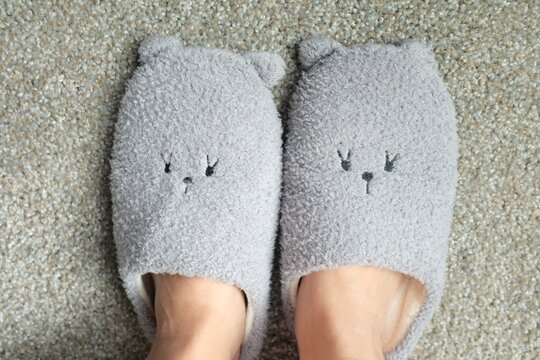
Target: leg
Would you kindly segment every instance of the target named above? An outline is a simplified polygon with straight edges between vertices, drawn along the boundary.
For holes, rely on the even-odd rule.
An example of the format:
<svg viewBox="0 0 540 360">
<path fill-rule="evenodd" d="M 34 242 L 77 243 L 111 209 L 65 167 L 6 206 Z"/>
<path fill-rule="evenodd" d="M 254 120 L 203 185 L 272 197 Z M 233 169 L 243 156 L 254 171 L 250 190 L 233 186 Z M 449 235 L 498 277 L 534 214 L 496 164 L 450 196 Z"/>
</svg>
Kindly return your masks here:
<svg viewBox="0 0 540 360">
<path fill-rule="evenodd" d="M 393 271 L 364 266 L 350 266 L 312 273 L 302 278 L 298 292 L 295 314 L 295 327 L 301 359 L 358 359 L 367 360 L 384 359 L 383 354 L 395 347 L 403 337 L 420 308 L 425 297 L 425 290 L 422 284 L 415 279 Z"/>
<path fill-rule="evenodd" d="M 229 360 L 238 358 L 245 329 L 245 304 L 243 292 L 234 286 L 202 278 L 163 274 L 152 274 L 155 286 L 155 296 L 156 336 L 148 359 L 225 359 Z"/>
</svg>

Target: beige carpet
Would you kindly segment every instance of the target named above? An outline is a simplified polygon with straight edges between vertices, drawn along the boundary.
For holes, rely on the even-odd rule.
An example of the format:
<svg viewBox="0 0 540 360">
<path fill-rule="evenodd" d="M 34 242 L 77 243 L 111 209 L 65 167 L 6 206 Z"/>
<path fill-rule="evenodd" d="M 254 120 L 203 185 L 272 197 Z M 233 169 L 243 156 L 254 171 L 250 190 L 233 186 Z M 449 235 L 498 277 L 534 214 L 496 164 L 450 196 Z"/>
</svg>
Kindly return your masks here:
<svg viewBox="0 0 540 360">
<path fill-rule="evenodd" d="M 7 359 L 59 359 L 88 358 L 143 359 L 148 349 L 118 279 L 113 245 L 108 174 L 114 122 L 125 85 L 136 65 L 138 44 L 151 32 L 168 33 L 182 38 L 185 44 L 276 51 L 288 60 L 288 76 L 275 92 L 277 102 L 286 122 L 286 104 L 298 75 L 295 65 L 295 44 L 310 33 L 323 32 L 347 44 L 392 42 L 413 37 L 433 44 L 441 70 L 457 107 L 460 142 L 460 177 L 448 266 L 448 282 L 443 304 L 416 351 L 414 359 L 539 359 L 539 281 L 540 216 L 539 209 L 540 77 L 539 73 L 540 3 L 536 1 L 377 1 L 370 5 L 359 5 L 357 1 L 186 1 L 175 5 L 173 1 L 131 2 L 87 1 L 24 2 L 12 0 L 0 2 L 0 275 L 0 357 Z M 280 316 L 278 288 L 274 286 L 272 323 L 261 359 L 293 359 L 297 355 Z"/>
</svg>

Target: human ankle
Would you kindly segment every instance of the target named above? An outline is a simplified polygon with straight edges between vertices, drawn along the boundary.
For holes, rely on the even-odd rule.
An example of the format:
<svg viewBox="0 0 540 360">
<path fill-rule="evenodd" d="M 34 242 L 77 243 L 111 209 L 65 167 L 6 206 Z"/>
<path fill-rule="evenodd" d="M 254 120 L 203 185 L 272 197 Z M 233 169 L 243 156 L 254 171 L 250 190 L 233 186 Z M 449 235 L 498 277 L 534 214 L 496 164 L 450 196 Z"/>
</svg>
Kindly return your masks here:
<svg viewBox="0 0 540 360">
<path fill-rule="evenodd" d="M 240 352 L 240 344 L 234 345 L 231 341 L 221 338 L 219 332 L 212 333 L 207 331 L 202 332 L 175 334 L 169 334 L 157 333 L 154 342 L 151 353 L 147 359 L 151 360 L 155 359 L 176 360 L 207 359 L 230 360 L 237 360 Z"/>
<path fill-rule="evenodd" d="M 410 277 L 389 270 L 366 267 L 354 266 L 316 272 L 303 277 L 298 289 L 295 313 L 295 325 L 300 350 L 304 347 L 313 353 L 319 354 L 326 349 L 334 349 L 332 354 L 326 354 L 327 358 L 358 359 L 382 359 L 384 353 L 392 350 L 404 336 L 412 320 L 416 315 L 425 297 L 425 289 L 418 281 Z M 312 356 L 305 356 L 307 360 Z"/>
<path fill-rule="evenodd" d="M 299 352 L 299 356 L 301 360 L 325 360 L 329 359 L 338 360 L 380 360 L 384 359 L 383 350 L 379 339 L 375 336 L 369 334 L 357 336 L 355 334 L 343 332 L 341 336 L 332 337 L 328 336 L 321 336 L 313 332 L 301 332 L 297 331 L 297 340 Z"/>
<path fill-rule="evenodd" d="M 351 359 L 358 360 L 376 360 L 383 359 L 383 347 L 381 341 L 381 331 L 376 326 L 377 322 L 367 316 L 363 318 L 355 318 L 348 320 L 338 315 L 336 309 L 324 302 L 315 306 L 305 312 L 300 312 L 295 321 L 295 328 L 299 351 L 301 360 L 306 359 L 313 360 L 324 359 L 347 360 Z"/>
<path fill-rule="evenodd" d="M 169 356 L 173 359 L 209 358 L 229 360 L 237 357 L 243 339 L 245 328 L 245 303 L 242 291 L 234 286 L 205 279 L 153 274 L 156 291 L 155 301 L 156 333 L 154 344 L 149 359 L 156 359 Z"/>
</svg>

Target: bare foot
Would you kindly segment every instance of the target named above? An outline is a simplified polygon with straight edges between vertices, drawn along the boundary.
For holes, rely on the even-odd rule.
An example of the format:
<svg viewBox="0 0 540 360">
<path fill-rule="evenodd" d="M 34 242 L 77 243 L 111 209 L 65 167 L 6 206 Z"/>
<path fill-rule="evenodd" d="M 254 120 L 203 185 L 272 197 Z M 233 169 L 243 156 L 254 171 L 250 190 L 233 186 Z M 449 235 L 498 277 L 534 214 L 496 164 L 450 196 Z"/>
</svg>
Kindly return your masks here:
<svg viewBox="0 0 540 360">
<path fill-rule="evenodd" d="M 416 279 L 394 271 L 365 266 L 351 266 L 312 273 L 302 278 L 298 292 L 295 311 L 295 329 L 301 359 L 363 359 L 367 360 L 384 359 L 384 354 L 394 348 L 404 336 L 421 307 L 426 295 L 425 287 Z"/>
<path fill-rule="evenodd" d="M 245 302 L 243 293 L 238 287 L 207 279 L 165 274 L 152 274 L 155 288 L 155 313 L 157 326 L 155 339 L 147 359 L 151 360 L 158 359 L 166 360 L 187 359 L 238 359 L 245 329 Z"/>
</svg>

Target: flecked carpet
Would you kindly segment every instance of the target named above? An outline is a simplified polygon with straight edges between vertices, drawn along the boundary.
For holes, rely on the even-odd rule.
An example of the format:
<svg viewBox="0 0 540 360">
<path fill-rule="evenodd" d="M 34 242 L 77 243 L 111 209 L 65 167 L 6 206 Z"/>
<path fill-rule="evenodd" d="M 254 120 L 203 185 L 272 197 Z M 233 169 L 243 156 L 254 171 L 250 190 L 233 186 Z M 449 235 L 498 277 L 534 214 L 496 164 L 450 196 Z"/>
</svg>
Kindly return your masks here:
<svg viewBox="0 0 540 360">
<path fill-rule="evenodd" d="M 275 91 L 276 101 L 286 123 L 287 102 L 297 78 L 295 43 L 312 33 L 323 32 L 348 45 L 360 43 L 386 43 L 414 37 L 432 45 L 457 109 L 460 141 L 460 176 L 448 265 L 447 286 L 443 304 L 415 352 L 414 359 L 536 359 L 540 358 L 539 309 L 540 202 L 539 198 L 540 124 L 539 115 L 540 3 L 536 1 L 375 1 L 370 4 L 356 1 L 146 1 L 46 1 L 22 2 L 13 0 L 0 2 L 0 274 L 0 357 L 7 359 L 143 359 L 148 349 L 119 281 L 112 235 L 110 192 L 108 188 L 109 160 L 118 106 L 126 83 L 137 63 L 136 47 L 151 32 L 177 35 L 185 44 L 274 51 L 287 58 L 288 76 Z M 281 318 L 278 288 L 275 283 L 271 326 L 261 359 L 294 359 L 297 353 Z"/>
</svg>

